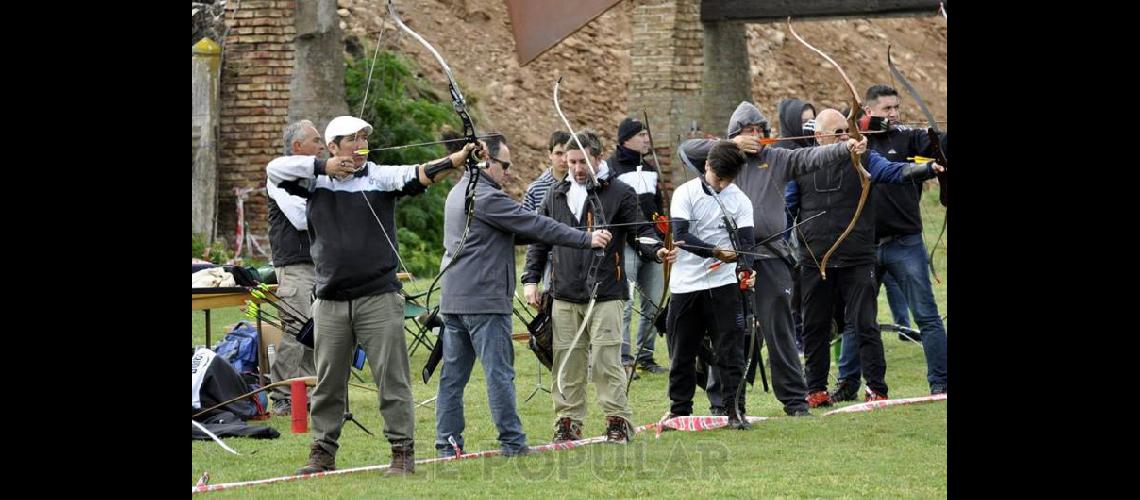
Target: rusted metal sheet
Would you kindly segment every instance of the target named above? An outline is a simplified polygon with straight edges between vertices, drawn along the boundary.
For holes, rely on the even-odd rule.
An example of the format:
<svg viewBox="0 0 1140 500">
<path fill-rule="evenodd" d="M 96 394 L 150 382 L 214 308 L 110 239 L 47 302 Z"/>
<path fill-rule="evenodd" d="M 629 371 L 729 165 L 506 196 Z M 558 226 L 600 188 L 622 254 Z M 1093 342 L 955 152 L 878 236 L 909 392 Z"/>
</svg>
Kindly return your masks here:
<svg viewBox="0 0 1140 500">
<path fill-rule="evenodd" d="M 582 27 L 621 0 L 506 0 L 514 37 L 519 64 L 524 65 Z"/>
</svg>

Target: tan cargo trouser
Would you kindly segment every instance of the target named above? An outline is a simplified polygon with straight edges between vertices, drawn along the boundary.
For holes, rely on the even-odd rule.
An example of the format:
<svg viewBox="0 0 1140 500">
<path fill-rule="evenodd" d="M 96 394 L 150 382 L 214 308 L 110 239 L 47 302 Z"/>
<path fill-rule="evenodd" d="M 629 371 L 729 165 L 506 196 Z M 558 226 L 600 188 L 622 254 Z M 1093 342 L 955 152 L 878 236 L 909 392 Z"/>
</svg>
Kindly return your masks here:
<svg viewBox="0 0 1140 500">
<path fill-rule="evenodd" d="M 605 416 L 619 416 L 632 422 L 632 414 L 625 392 L 627 374 L 621 362 L 623 300 L 597 301 L 588 319 L 587 327 L 576 345 L 571 345 L 586 313 L 589 304 L 579 304 L 555 299 L 552 309 L 554 361 L 552 371 L 554 375 L 551 392 L 557 418 L 568 417 L 580 423 L 586 418 L 586 395 L 587 361 L 590 366 L 599 404 Z M 564 365 L 560 394 L 558 373 Z M 587 346 L 591 348 L 587 360 Z"/>
</svg>

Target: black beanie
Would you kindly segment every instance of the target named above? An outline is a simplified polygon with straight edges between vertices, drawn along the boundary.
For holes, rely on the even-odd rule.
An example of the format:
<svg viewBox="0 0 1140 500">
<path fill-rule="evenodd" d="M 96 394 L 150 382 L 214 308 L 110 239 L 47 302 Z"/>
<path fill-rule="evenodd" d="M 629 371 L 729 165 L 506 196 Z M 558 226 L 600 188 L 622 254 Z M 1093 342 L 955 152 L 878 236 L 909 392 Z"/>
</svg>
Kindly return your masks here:
<svg viewBox="0 0 1140 500">
<path fill-rule="evenodd" d="M 646 128 L 644 126 L 637 118 L 631 117 L 627 117 L 619 124 L 618 133 L 618 145 L 622 145 L 625 141 L 639 133 Z"/>
</svg>

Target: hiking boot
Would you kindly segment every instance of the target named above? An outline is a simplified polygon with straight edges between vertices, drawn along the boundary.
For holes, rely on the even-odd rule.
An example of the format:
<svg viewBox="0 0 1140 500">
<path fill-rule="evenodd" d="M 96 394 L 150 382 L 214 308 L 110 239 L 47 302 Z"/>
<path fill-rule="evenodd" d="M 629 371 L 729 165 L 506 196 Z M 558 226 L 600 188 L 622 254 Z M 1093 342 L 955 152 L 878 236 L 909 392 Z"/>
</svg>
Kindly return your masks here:
<svg viewBox="0 0 1140 500">
<path fill-rule="evenodd" d="M 825 391 L 817 391 L 811 393 L 807 396 L 807 400 L 809 408 L 826 407 L 832 406 L 832 402 L 827 392 Z"/>
<path fill-rule="evenodd" d="M 335 470 L 335 456 L 327 452 L 318 444 L 315 442 L 311 444 L 311 452 L 307 464 L 295 472 L 296 475 L 304 475 Z"/>
<path fill-rule="evenodd" d="M 649 361 L 638 363 L 638 368 L 642 370 L 648 372 L 652 374 L 656 374 L 667 373 L 669 369 L 659 365 L 653 360 L 649 360 Z"/>
<path fill-rule="evenodd" d="M 710 415 L 715 416 L 727 416 L 728 414 L 727 409 L 722 406 L 710 406 Z"/>
<path fill-rule="evenodd" d="M 869 402 L 872 401 L 886 400 L 890 398 L 885 394 L 881 394 L 877 393 L 868 387 L 866 390 L 866 396 L 865 401 Z"/>
<path fill-rule="evenodd" d="M 747 421 L 746 417 L 742 417 L 738 412 L 736 406 L 730 406 L 728 414 L 728 427 L 733 429 L 742 430 L 747 430 L 751 429 L 751 424 Z"/>
<path fill-rule="evenodd" d="M 623 444 L 627 444 L 631 441 L 632 435 L 632 427 L 626 419 L 618 416 L 610 416 L 605 418 L 607 422 L 606 437 L 606 443 Z"/>
<path fill-rule="evenodd" d="M 271 415 L 276 416 L 287 416 L 291 415 L 291 404 L 290 400 L 286 399 L 281 399 L 273 402 L 271 411 Z"/>
<path fill-rule="evenodd" d="M 391 462 L 389 468 L 385 471 L 385 475 L 395 475 L 414 474 L 415 470 L 414 441 L 409 440 L 399 443 L 393 443 L 391 448 L 392 456 Z"/>
<path fill-rule="evenodd" d="M 947 394 L 947 386 L 944 384 L 932 384 L 931 387 L 930 394 L 932 395 L 943 394 Z"/>
<path fill-rule="evenodd" d="M 836 390 L 830 394 L 830 398 L 833 402 L 848 401 L 855 401 L 858 395 L 859 383 L 858 381 L 850 381 L 846 379 L 841 379 L 838 384 Z"/>
<path fill-rule="evenodd" d="M 569 417 L 560 417 L 555 424 L 555 432 L 551 442 L 555 443 L 581 440 L 581 427 L 580 423 L 575 422 Z"/>
</svg>

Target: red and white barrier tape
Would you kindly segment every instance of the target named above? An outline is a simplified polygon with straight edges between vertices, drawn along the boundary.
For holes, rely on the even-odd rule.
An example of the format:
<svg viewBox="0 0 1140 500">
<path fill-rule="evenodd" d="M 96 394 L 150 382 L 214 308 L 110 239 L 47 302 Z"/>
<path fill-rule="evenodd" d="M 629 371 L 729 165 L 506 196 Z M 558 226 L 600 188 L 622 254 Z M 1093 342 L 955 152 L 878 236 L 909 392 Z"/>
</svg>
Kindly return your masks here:
<svg viewBox="0 0 1140 500">
<path fill-rule="evenodd" d="M 935 395 L 911 398 L 872 401 L 848 406 L 836 409 L 823 414 L 822 416 L 827 416 L 835 414 L 845 413 L 862 412 L 891 406 L 913 404 L 917 403 L 938 401 L 947 399 L 947 395 L 944 393 Z"/>
<path fill-rule="evenodd" d="M 727 426 L 728 416 L 682 416 L 659 422 L 639 426 L 634 429 L 635 434 L 650 430 L 656 431 L 656 436 L 667 430 L 672 430 L 693 432 L 718 429 Z M 242 482 L 211 484 L 200 484 L 192 487 L 192 494 L 249 486 L 318 478 L 327 476 L 388 469 L 390 465 L 375 465 L 336 470 L 306 475 L 296 475 Z M 946 400 L 946 394 L 894 400 L 882 400 L 853 405 L 828 412 L 824 416 L 840 413 L 868 411 L 889 406 Z M 580 440 L 533 446 L 529 447 L 531 453 L 572 449 L 606 441 L 605 435 Z M 488 457 L 501 455 L 501 449 L 468 453 L 453 457 L 440 457 L 416 460 L 417 465 Z M 770 419 L 771 417 L 748 416 L 748 421 L 754 423 Z"/>
</svg>

